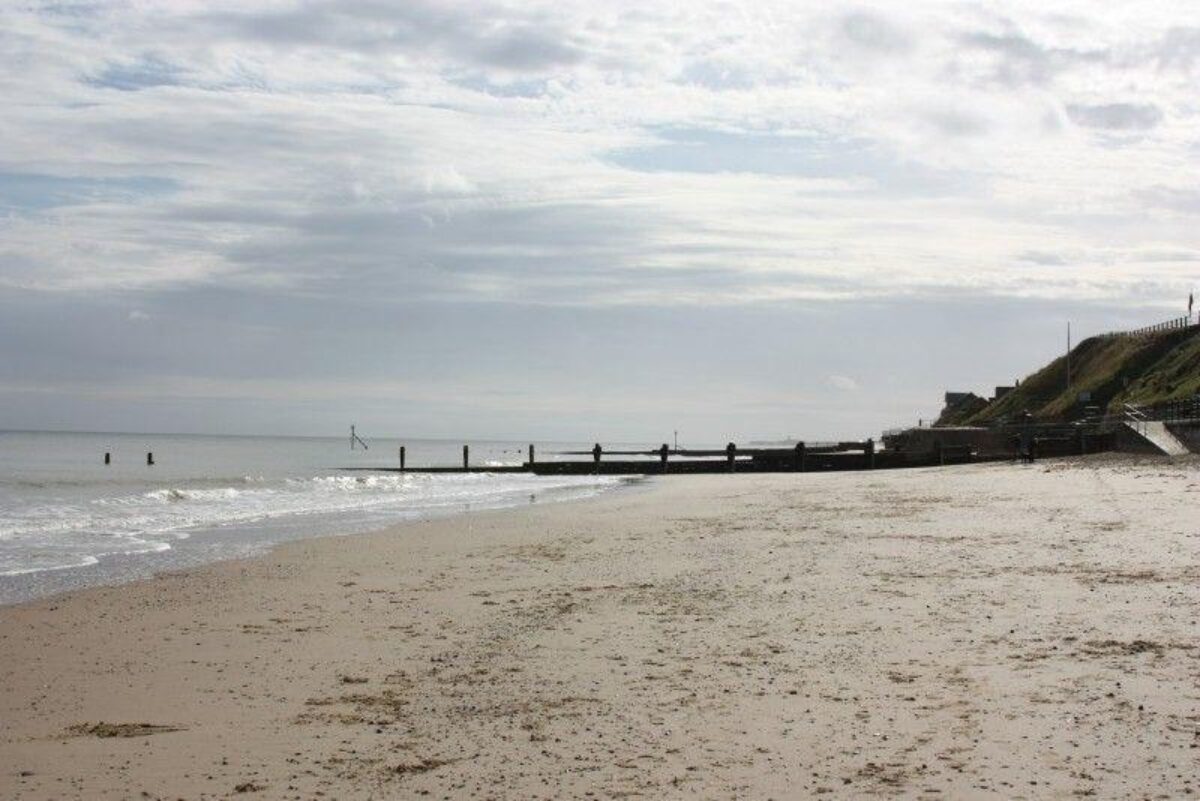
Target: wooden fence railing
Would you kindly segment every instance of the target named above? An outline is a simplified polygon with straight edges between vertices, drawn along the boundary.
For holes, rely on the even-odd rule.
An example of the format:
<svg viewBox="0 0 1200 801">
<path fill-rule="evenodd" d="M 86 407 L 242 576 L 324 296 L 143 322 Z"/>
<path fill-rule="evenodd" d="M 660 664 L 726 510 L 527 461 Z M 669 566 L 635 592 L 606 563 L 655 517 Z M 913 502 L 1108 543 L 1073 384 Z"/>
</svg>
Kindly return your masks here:
<svg viewBox="0 0 1200 801">
<path fill-rule="evenodd" d="M 1132 330 L 1108 332 L 1099 336 L 1106 337 L 1140 337 L 1147 336 L 1190 328 L 1200 328 L 1200 323 L 1193 325 L 1191 315 L 1168 320 L 1155 324 Z"/>
</svg>

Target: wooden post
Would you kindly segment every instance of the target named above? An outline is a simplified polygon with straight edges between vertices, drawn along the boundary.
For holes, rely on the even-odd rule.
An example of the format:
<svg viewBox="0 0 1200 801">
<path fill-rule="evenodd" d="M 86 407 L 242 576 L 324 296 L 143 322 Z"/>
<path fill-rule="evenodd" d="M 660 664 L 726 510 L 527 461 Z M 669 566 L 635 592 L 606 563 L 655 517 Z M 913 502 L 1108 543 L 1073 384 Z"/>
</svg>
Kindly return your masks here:
<svg viewBox="0 0 1200 801">
<path fill-rule="evenodd" d="M 399 448 L 399 460 L 400 470 L 403 471 L 405 470 L 406 455 L 406 447 L 402 445 Z"/>
<path fill-rule="evenodd" d="M 935 441 L 935 454 L 938 466 L 944 466 L 945 462 L 944 455 L 944 448 L 940 439 Z"/>
<path fill-rule="evenodd" d="M 735 472 L 736 444 L 731 442 L 726 445 L 726 453 L 729 472 Z"/>
<path fill-rule="evenodd" d="M 104 465 L 111 465 L 111 452 L 105 452 L 104 457 Z"/>
<path fill-rule="evenodd" d="M 463 449 L 463 468 L 464 472 L 468 471 L 469 467 L 469 446 L 464 444 Z"/>
<path fill-rule="evenodd" d="M 535 446 L 531 443 L 528 448 L 528 462 L 531 467 L 535 464 Z"/>
<path fill-rule="evenodd" d="M 801 441 L 796 444 L 795 449 L 795 456 L 796 460 L 795 469 L 800 472 L 805 472 L 806 446 L 805 442 Z"/>
<path fill-rule="evenodd" d="M 602 446 L 597 442 L 592 449 L 593 461 L 594 459 L 595 472 L 598 473 L 600 468 L 600 464 L 602 453 Z"/>
<path fill-rule="evenodd" d="M 864 444 L 864 451 L 866 466 L 867 469 L 875 469 L 875 445 L 873 438 L 869 438 Z"/>
<path fill-rule="evenodd" d="M 663 443 L 660 449 L 661 468 L 663 473 L 667 472 L 669 448 L 667 444 Z"/>
<path fill-rule="evenodd" d="M 153 454 L 152 452 L 147 452 L 146 460 L 147 466 L 152 466 L 155 464 Z"/>
</svg>

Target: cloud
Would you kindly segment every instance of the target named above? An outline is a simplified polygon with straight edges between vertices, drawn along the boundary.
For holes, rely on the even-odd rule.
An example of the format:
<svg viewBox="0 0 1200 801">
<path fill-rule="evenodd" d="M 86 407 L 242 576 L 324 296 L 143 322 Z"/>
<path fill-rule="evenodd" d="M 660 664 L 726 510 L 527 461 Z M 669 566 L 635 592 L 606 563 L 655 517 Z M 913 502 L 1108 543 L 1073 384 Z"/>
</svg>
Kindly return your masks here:
<svg viewBox="0 0 1200 801">
<path fill-rule="evenodd" d="M 1017 258 L 1022 261 L 1044 266 L 1063 266 L 1069 263 L 1068 258 L 1062 254 L 1051 252 L 1033 250 L 1029 250 L 1018 254 Z"/>
<path fill-rule="evenodd" d="M 1058 47 L 1040 42 L 1017 30 L 1010 22 L 997 31 L 970 31 L 957 38 L 968 54 L 973 51 L 987 55 L 976 67 L 981 81 L 1017 89 L 1028 85 L 1047 86 L 1069 71 L 1090 67 L 1103 67 L 1114 58 L 1110 48 L 1102 42 L 1088 48 Z"/>
<path fill-rule="evenodd" d="M 1180 214 L 1191 216 L 1200 215 L 1200 190 L 1190 187 L 1180 187 L 1161 184 L 1149 187 L 1136 189 L 1131 192 L 1131 196 L 1139 205 L 1168 210 Z"/>
<path fill-rule="evenodd" d="M 858 382 L 848 376 L 835 374 L 828 377 L 826 383 L 831 387 L 840 391 L 847 392 L 854 392 L 858 390 L 859 386 Z"/>
<path fill-rule="evenodd" d="M 1154 104 L 1117 103 L 1106 104 L 1068 104 L 1066 108 L 1069 118 L 1079 126 L 1117 132 L 1144 131 L 1154 128 L 1163 120 L 1163 111 Z"/>
<path fill-rule="evenodd" d="M 443 55 L 476 66 L 518 72 L 540 71 L 579 63 L 585 54 L 568 29 L 558 24 L 553 15 L 524 12 L 489 3 L 447 3 L 413 0 L 400 4 L 363 0 L 337 3 L 333 0 L 313 0 L 261 10 L 214 10 L 180 18 L 178 26 L 202 26 L 210 36 L 229 38 L 281 48 L 330 49 L 379 57 L 394 55 L 404 58 Z"/>
<path fill-rule="evenodd" d="M 963 137 L 976 136 L 987 132 L 989 125 L 987 121 L 980 117 L 971 113 L 957 110 L 926 111 L 923 116 L 942 134 L 953 137 Z"/>
<path fill-rule="evenodd" d="M 99 88 L 108 88 L 124 91 L 136 91 L 155 87 L 179 85 L 182 81 L 181 68 L 153 56 L 130 62 L 107 64 L 93 76 L 83 78 Z"/>
<path fill-rule="evenodd" d="M 145 198 L 164 196 L 178 189 L 178 185 L 170 179 L 135 175 L 113 178 L 0 171 L 0 208 L 24 214 L 58 208 L 103 203 L 137 202 Z"/>
<path fill-rule="evenodd" d="M 1200 26 L 1173 26 L 1164 32 L 1161 39 L 1152 50 L 1153 56 L 1161 69 L 1177 69 L 1191 72 L 1200 61 Z"/>
<path fill-rule="evenodd" d="M 1129 213 L 1137 203 L 1185 214 L 1190 202 L 1185 190 L 1163 191 L 1195 158 L 1185 137 L 1189 27 L 1167 15 L 1130 30 L 1118 10 L 1071 22 L 1030 9 L 1002 18 L 919 3 L 902 11 L 867 2 L 849 13 L 795 5 L 743 10 L 706 2 L 666 10 L 624 4 L 282 1 L 252 8 L 230 2 L 11 6 L 0 12 L 6 47 L 0 89 L 11 112 L 0 130 L 0 285 L 40 292 L 122 292 L 272 287 L 283 298 L 350 290 L 432 301 L 595 305 L 731 305 L 975 293 L 1055 298 L 1148 285 L 1165 292 L 1169 281 L 1145 263 L 1100 274 L 1065 270 L 1035 254 L 1087 253 L 1113 236 L 1186 252 L 1193 244 L 1188 228 L 1163 214 L 1150 226 Z M 1077 127 L 1153 139 L 1153 150 L 1049 126 L 1064 110 Z M 1122 77 L 1146 88 L 1134 104 Z"/>
<path fill-rule="evenodd" d="M 963 35 L 960 40 L 968 47 L 991 53 L 996 57 L 991 66 L 990 79 L 1003 84 L 1018 85 L 1025 83 L 1044 84 L 1053 76 L 1056 66 L 1050 52 L 1023 35 L 1011 31 L 1006 33 L 973 32 Z"/>
<path fill-rule="evenodd" d="M 856 11 L 845 15 L 841 18 L 838 28 L 841 35 L 846 42 L 872 52 L 891 55 L 906 53 L 914 48 L 914 41 L 910 35 L 884 16 L 866 11 Z"/>
</svg>

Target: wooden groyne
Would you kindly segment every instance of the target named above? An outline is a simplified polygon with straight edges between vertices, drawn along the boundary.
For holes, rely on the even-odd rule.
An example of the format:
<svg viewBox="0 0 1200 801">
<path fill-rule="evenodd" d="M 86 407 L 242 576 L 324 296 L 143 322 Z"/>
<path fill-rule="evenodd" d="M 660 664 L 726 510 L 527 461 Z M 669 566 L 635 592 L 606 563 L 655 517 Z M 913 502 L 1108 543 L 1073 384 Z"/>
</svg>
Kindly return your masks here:
<svg viewBox="0 0 1200 801">
<path fill-rule="evenodd" d="M 470 465 L 468 447 L 464 446 L 463 466 L 410 467 L 401 460 L 401 466 L 349 467 L 345 470 L 380 472 L 404 472 L 424 474 L 463 473 L 528 473 L 536 475 L 635 475 L 845 471 L 936 466 L 1015 458 L 1012 453 L 996 457 L 982 457 L 970 446 L 940 446 L 930 452 L 912 453 L 877 449 L 874 440 L 811 445 L 801 442 L 790 448 L 738 448 L 733 442 L 720 449 L 677 449 L 666 446 L 648 450 L 606 450 L 597 443 L 591 450 L 557 452 L 553 456 L 588 457 L 580 460 L 537 460 L 534 445 L 529 445 L 529 460 L 520 465 L 490 466 Z"/>
</svg>

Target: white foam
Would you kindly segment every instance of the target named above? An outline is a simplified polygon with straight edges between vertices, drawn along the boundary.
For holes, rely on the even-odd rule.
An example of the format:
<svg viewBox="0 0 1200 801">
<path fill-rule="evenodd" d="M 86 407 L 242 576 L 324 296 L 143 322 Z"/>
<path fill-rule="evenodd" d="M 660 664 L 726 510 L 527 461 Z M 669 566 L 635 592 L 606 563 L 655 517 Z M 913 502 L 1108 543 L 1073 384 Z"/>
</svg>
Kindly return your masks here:
<svg viewBox="0 0 1200 801">
<path fill-rule="evenodd" d="M 210 531 L 270 520 L 305 519 L 321 515 L 337 517 L 329 525 L 331 534 L 341 520 L 351 523 L 367 514 L 373 521 L 394 512 L 399 518 L 423 511 L 483 505 L 498 506 L 527 502 L 530 495 L 561 489 L 590 495 L 619 482 L 609 477 L 538 477 L 522 474 L 429 474 L 368 473 L 362 474 L 329 474 L 273 480 L 245 477 L 214 485 L 213 480 L 182 482 L 129 493 L 124 484 L 114 484 L 98 497 L 86 497 L 64 489 L 54 503 L 32 503 L 16 510 L 0 509 L 0 576 L 89 565 L 108 555 L 132 555 L 168 551 L 172 542 Z"/>
<path fill-rule="evenodd" d="M 0 570 L 0 576 L 14 576 L 49 571 L 63 570 L 83 567 L 96 564 L 100 561 L 97 557 L 89 556 L 82 556 L 76 561 L 68 563 L 50 565 L 46 566 L 33 566 L 22 568 L 17 568 Z"/>
</svg>

